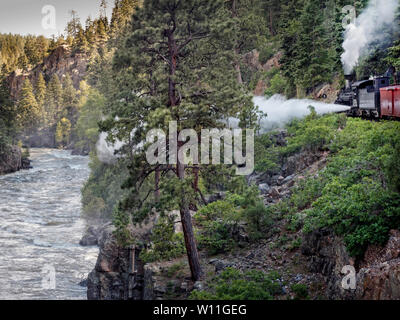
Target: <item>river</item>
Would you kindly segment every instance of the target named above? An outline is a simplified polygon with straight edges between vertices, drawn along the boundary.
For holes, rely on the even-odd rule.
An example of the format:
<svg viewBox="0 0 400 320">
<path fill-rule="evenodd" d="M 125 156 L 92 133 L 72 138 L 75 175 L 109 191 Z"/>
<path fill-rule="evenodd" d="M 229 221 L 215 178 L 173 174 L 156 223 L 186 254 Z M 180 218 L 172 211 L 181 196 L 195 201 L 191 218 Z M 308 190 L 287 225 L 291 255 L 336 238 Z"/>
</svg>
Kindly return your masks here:
<svg viewBox="0 0 400 320">
<path fill-rule="evenodd" d="M 85 228 L 85 223 L 81 218 L 81 195 L 80 191 L 89 174 L 88 157 L 73 156 L 67 151 L 47 149 L 31 149 L 31 156 L 33 169 L 4 176 L 0 176 L 0 300 L 77 300 L 86 299 L 86 287 L 79 284 L 94 267 L 99 249 L 95 247 L 80 247 L 79 243 Z"/>
</svg>

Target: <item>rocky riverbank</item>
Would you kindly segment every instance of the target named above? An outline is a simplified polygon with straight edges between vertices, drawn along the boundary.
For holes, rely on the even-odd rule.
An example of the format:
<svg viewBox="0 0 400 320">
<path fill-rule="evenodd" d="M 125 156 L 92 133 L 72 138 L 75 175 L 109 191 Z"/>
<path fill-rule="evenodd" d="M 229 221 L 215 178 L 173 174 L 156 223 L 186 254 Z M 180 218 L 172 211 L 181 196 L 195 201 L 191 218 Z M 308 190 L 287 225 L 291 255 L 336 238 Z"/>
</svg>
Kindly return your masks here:
<svg viewBox="0 0 400 320">
<path fill-rule="evenodd" d="M 20 170 L 29 169 L 31 168 L 31 161 L 23 156 L 23 154 L 20 148 L 16 146 L 12 146 L 8 152 L 0 157 L 0 175 L 8 174 L 11 173 L 16 172 Z"/>
</svg>

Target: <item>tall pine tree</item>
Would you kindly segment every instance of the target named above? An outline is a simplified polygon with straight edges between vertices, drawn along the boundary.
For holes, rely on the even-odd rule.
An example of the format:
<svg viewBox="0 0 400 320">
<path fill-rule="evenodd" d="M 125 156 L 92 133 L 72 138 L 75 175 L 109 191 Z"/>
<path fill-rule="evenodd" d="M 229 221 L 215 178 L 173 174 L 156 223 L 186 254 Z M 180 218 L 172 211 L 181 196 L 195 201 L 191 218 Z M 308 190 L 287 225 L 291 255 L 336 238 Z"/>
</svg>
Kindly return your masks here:
<svg viewBox="0 0 400 320">
<path fill-rule="evenodd" d="M 21 90 L 20 97 L 17 108 L 18 112 L 17 111 L 18 117 L 17 117 L 20 127 L 26 129 L 30 129 L 37 124 L 40 120 L 41 115 L 42 111 L 39 105 L 36 100 L 33 90 L 33 87 L 28 77 L 24 82 Z"/>
<path fill-rule="evenodd" d="M 48 122 L 50 126 L 51 126 L 57 123 L 60 117 L 60 114 L 62 110 L 62 97 L 63 93 L 62 86 L 58 77 L 55 73 L 48 84 L 45 99 L 45 111 L 48 118 Z"/>
<path fill-rule="evenodd" d="M 36 84 L 35 90 L 35 94 L 36 100 L 39 106 L 42 111 L 41 119 L 42 125 L 46 125 L 47 117 L 46 118 L 45 104 L 45 100 L 47 87 L 42 73 L 39 73 L 39 75 Z"/>
<path fill-rule="evenodd" d="M 198 133 L 203 128 L 214 128 L 222 126 L 220 119 L 238 114 L 239 108 L 247 99 L 236 80 L 235 71 L 231 63 L 234 56 L 234 31 L 231 15 L 222 0 L 209 1 L 205 0 L 150 0 L 144 2 L 143 7 L 139 8 L 134 16 L 132 30 L 124 46 L 118 50 L 114 62 L 115 78 L 117 82 L 108 102 L 112 117 L 102 124 L 102 129 L 110 131 L 112 137 L 117 137 L 129 143 L 129 147 L 125 151 L 128 156 L 132 157 L 131 174 L 126 184 L 131 190 L 130 196 L 120 205 L 115 221 L 118 229 L 123 235 L 123 225 L 129 221 L 123 213 L 133 213 L 133 222 L 139 222 L 155 210 L 162 213 L 179 208 L 188 258 L 193 280 L 201 279 L 202 273 L 193 228 L 190 208 L 196 205 L 199 190 L 197 184 L 202 167 L 189 166 L 176 158 L 176 165 L 150 165 L 145 158 L 146 148 L 139 148 L 149 129 L 160 128 L 167 130 L 169 121 L 177 121 L 178 133 L 183 129 L 193 129 Z M 149 179 L 154 179 L 154 201 L 148 201 L 151 190 L 147 196 L 143 195 L 143 186 L 149 183 Z M 136 145 L 137 153 L 133 155 L 131 149 Z M 130 134 L 135 128 L 135 136 Z"/>
</svg>

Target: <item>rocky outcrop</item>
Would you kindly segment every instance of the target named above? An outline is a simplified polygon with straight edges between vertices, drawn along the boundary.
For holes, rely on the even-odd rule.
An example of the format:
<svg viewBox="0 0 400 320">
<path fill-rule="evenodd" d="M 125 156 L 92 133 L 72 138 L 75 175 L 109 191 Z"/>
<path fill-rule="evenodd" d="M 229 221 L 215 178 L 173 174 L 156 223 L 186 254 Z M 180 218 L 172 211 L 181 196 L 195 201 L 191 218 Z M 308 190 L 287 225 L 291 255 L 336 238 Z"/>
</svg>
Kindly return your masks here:
<svg viewBox="0 0 400 320">
<path fill-rule="evenodd" d="M 323 153 L 317 152 L 304 151 L 299 153 L 288 158 L 282 168 L 282 175 L 286 177 L 304 171 L 305 169 L 309 169 L 312 165 L 316 163 L 323 157 Z M 326 163 L 321 163 L 319 169 L 321 169 Z"/>
<path fill-rule="evenodd" d="M 261 63 L 259 58 L 260 54 L 255 48 L 254 50 L 246 54 L 243 58 L 243 62 L 250 68 L 254 71 L 269 71 L 273 69 L 274 68 L 280 68 L 280 60 L 282 57 L 282 52 L 279 52 L 272 57 L 264 64 Z"/>
<path fill-rule="evenodd" d="M 256 50 L 254 50 L 244 55 L 243 59 L 243 63 L 254 73 L 261 71 L 268 72 L 275 68 L 280 68 L 280 60 L 282 57 L 282 52 L 278 52 L 272 57 L 264 64 L 261 63 L 259 59 L 260 53 Z M 264 95 L 264 93 L 267 88 L 267 84 L 264 79 L 260 79 L 258 82 L 254 91 L 254 95 L 259 96 Z"/>
<path fill-rule="evenodd" d="M 83 247 L 92 246 L 98 246 L 103 235 L 104 230 L 110 225 L 104 226 L 91 225 L 86 229 L 85 233 L 79 243 L 81 247 L 82 245 Z"/>
<path fill-rule="evenodd" d="M 281 67 L 280 62 L 282 56 L 282 52 L 278 52 L 265 63 L 263 65 L 260 61 L 260 53 L 256 50 L 254 50 L 244 55 L 242 60 L 244 65 L 249 69 L 250 69 L 252 73 L 256 73 L 260 71 L 265 72 L 270 71 L 275 68 L 279 69 Z M 267 81 L 264 79 L 260 79 L 257 83 L 253 93 L 257 96 L 262 96 L 267 88 Z"/>
<path fill-rule="evenodd" d="M 31 168 L 30 164 L 30 160 L 22 157 L 22 152 L 20 148 L 16 146 L 12 146 L 9 151 L 8 151 L 3 155 L 0 156 L 0 175 L 5 174 L 12 173 L 23 169 L 27 169 Z"/>
<path fill-rule="evenodd" d="M 337 237 L 327 229 L 314 231 L 312 234 L 305 235 L 302 247 L 302 253 L 309 258 L 309 268 L 311 272 L 324 274 L 327 284 L 327 295 L 328 299 L 339 300 L 400 300 L 400 231 L 391 231 L 391 236 L 386 246 L 382 248 L 373 246 L 368 249 L 363 260 L 359 264 L 358 270 L 356 276 L 356 290 L 343 289 L 342 282 L 345 276 L 342 272 L 344 266 L 351 266 L 355 267 L 355 261 L 348 254 L 341 238 Z"/>
<path fill-rule="evenodd" d="M 100 252 L 95 268 L 89 275 L 87 284 L 88 286 L 87 296 L 89 300 L 143 300 L 144 265 L 139 258 L 140 250 L 134 246 L 127 248 L 121 248 L 113 235 L 114 228 L 110 226 L 104 230 L 99 240 Z"/>
<path fill-rule="evenodd" d="M 326 279 L 327 285 L 326 296 L 330 299 L 337 300 L 350 299 L 354 299 L 355 295 L 355 291 L 346 291 L 341 285 L 344 275 L 341 273 L 344 266 L 354 266 L 354 262 L 348 254 L 341 238 L 337 237 L 328 229 L 321 229 L 305 235 L 303 241 L 301 249 L 303 255 L 309 257 L 308 266 L 310 272 L 322 274 Z"/>
<path fill-rule="evenodd" d="M 375 300 L 400 300 L 400 232 L 396 230 L 392 230 L 390 239 L 384 248 L 375 247 L 371 247 L 367 250 L 362 267 L 358 273 L 357 277 L 358 285 L 356 295 L 358 299 Z"/>
<path fill-rule="evenodd" d="M 62 80 L 66 74 L 70 74 L 72 80 L 74 84 L 75 88 L 79 89 L 79 83 L 86 76 L 88 61 L 88 57 L 86 54 L 78 53 L 73 53 L 69 47 L 64 45 L 57 48 L 48 56 L 44 58 L 43 62 L 30 71 L 26 72 L 22 72 L 21 70 L 14 71 L 8 78 L 8 82 L 9 84 L 11 97 L 15 100 L 17 100 L 24 81 L 27 77 L 31 80 L 32 84 L 35 84 L 38 78 L 40 73 L 42 73 L 46 81 L 49 81 L 51 77 L 55 74 Z"/>
<path fill-rule="evenodd" d="M 81 245 L 97 243 L 100 249 L 98 259 L 94 270 L 89 274 L 87 295 L 89 300 L 144 300 L 146 296 L 150 296 L 149 290 L 145 291 L 145 287 L 149 288 L 152 280 L 148 273 L 146 277 L 147 286 L 145 282 L 145 265 L 140 259 L 140 254 L 142 247 L 139 245 L 134 245 L 127 247 L 122 247 L 118 242 L 114 234 L 114 228 L 110 223 L 101 227 L 88 228 L 88 231 L 81 241 Z M 155 214 L 144 224 L 137 227 L 131 226 L 130 233 L 134 235 L 137 243 L 147 242 L 151 231 L 157 218 Z"/>
</svg>

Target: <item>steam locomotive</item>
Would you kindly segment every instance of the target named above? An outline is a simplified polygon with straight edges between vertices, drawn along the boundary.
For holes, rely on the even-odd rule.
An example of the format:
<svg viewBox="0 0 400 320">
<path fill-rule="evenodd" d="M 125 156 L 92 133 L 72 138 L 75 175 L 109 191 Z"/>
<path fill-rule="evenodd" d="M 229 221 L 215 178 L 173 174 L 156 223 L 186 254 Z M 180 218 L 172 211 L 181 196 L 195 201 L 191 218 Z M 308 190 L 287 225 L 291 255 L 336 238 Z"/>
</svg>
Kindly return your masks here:
<svg viewBox="0 0 400 320">
<path fill-rule="evenodd" d="M 358 81 L 354 82 L 354 75 L 345 75 L 346 82 L 346 86 L 341 90 L 335 103 L 337 104 L 349 106 L 350 110 L 346 113 L 350 116 L 370 118 L 395 119 L 400 119 L 400 86 L 399 82 L 400 78 L 400 72 L 396 73 L 395 67 L 391 67 L 384 75 L 373 77 L 367 80 Z"/>
</svg>

